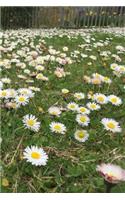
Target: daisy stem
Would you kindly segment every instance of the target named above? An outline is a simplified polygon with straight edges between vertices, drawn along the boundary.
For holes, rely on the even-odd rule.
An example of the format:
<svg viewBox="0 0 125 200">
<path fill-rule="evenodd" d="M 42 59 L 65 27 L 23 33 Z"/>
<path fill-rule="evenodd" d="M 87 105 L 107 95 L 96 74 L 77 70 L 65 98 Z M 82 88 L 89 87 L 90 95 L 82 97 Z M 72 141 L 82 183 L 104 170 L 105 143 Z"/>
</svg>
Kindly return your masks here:
<svg viewBox="0 0 125 200">
<path fill-rule="evenodd" d="M 16 128 L 14 132 L 13 133 L 14 135 L 16 131 L 21 129 L 25 126 L 21 126 L 21 127 Z"/>
<path fill-rule="evenodd" d="M 107 91 L 108 93 L 110 86 L 110 84 L 108 84 Z"/>
<path fill-rule="evenodd" d="M 33 99 L 31 100 L 35 108 L 37 109 L 37 107 Z"/>
<path fill-rule="evenodd" d="M 113 186 L 114 188 L 115 184 L 110 183 L 106 181 L 104 181 L 106 189 L 105 190 L 106 193 L 110 193 L 112 188 Z"/>
</svg>

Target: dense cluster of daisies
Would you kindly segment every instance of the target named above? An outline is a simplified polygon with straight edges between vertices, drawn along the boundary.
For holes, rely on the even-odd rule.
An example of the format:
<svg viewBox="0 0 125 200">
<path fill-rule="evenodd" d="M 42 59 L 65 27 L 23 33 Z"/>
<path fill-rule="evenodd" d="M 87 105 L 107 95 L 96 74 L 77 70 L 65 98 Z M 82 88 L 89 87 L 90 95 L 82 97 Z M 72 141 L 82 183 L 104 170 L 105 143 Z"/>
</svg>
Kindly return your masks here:
<svg viewBox="0 0 125 200">
<path fill-rule="evenodd" d="M 116 48 L 116 55 L 109 50 L 102 51 L 100 47 L 108 47 L 113 37 L 107 37 L 105 41 L 102 40 L 96 41 L 96 39 L 90 32 L 86 33 L 81 30 L 75 32 L 75 31 L 52 30 L 49 32 L 45 30 L 41 32 L 39 31 L 27 31 L 21 30 L 19 31 L 8 31 L 0 34 L 0 70 L 3 71 L 14 69 L 16 74 L 16 78 L 28 85 L 27 87 L 20 88 L 17 81 L 16 83 L 15 81 L 16 89 L 11 86 L 13 81 L 9 77 L 4 75 L 0 80 L 0 96 L 3 108 L 12 109 L 20 109 L 21 106 L 27 106 L 35 97 L 35 93 L 40 92 L 43 85 L 50 81 L 49 77 L 52 73 L 52 71 L 47 69 L 50 62 L 53 67 L 53 75 L 56 78 L 61 79 L 67 76 L 71 76 L 70 71 L 66 71 L 65 66 L 80 62 L 87 59 L 87 65 L 92 66 L 94 61 L 98 59 L 92 52 L 92 48 L 98 51 L 99 55 L 104 62 L 112 58 L 115 62 L 109 66 L 113 75 L 119 77 L 123 77 L 125 74 L 125 66 L 120 64 L 122 60 L 120 56 L 125 53 L 125 47 L 118 45 Z M 75 117 L 72 123 L 76 123 L 78 127 L 74 133 L 74 139 L 79 142 L 82 143 L 86 142 L 89 138 L 89 131 L 87 128 L 91 123 L 91 113 L 95 112 L 95 115 L 100 112 L 104 105 L 110 104 L 110 105 L 118 107 L 123 103 L 123 100 L 118 96 L 114 94 L 106 95 L 102 93 L 95 93 L 91 92 L 85 93 L 79 91 L 72 93 L 68 88 L 63 88 L 60 92 L 60 97 L 66 99 L 69 94 L 72 97 L 73 101 L 66 102 L 65 106 L 54 105 L 49 107 L 47 111 L 47 115 L 52 116 L 51 123 L 47 125 L 52 133 L 60 136 L 67 133 L 67 126 L 61 122 L 61 114 L 71 112 Z M 24 159 L 36 166 L 46 165 L 48 160 L 48 154 L 41 148 L 34 145 L 25 148 L 23 154 Z M 118 166 L 103 164 L 97 167 L 97 170 L 107 181 L 115 183 L 125 179 L 125 171 Z M 61 50 L 56 49 L 51 45 L 47 46 L 45 38 L 59 37 L 60 38 L 67 37 L 67 40 L 78 39 L 76 38 L 80 35 L 85 43 L 78 45 L 76 49 L 71 51 L 68 46 L 63 46 Z M 83 80 L 84 84 L 97 85 L 102 88 L 104 84 L 111 85 L 114 80 L 108 77 L 95 72 L 90 75 L 84 75 Z M 35 132 L 39 132 L 43 123 L 32 113 L 27 113 L 22 117 L 22 122 L 25 128 Z M 100 123 L 107 132 L 118 133 L 122 131 L 122 129 L 119 122 L 114 119 L 103 116 Z M 38 83 L 39 87 L 33 86 Z"/>
</svg>

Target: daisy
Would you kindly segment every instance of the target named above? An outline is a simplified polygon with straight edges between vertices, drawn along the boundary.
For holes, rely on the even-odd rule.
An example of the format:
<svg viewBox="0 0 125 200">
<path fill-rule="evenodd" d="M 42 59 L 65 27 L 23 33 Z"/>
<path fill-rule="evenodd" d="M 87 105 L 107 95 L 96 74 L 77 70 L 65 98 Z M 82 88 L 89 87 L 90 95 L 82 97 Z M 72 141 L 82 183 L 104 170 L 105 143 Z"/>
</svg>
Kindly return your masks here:
<svg viewBox="0 0 125 200">
<path fill-rule="evenodd" d="M 112 70 L 115 70 L 118 66 L 118 64 L 114 63 L 113 62 L 110 66 Z"/>
<path fill-rule="evenodd" d="M 44 76 L 43 75 L 42 73 L 38 73 L 36 77 L 36 79 L 41 79 L 42 80 Z"/>
<path fill-rule="evenodd" d="M 93 99 L 92 100 L 94 99 L 93 92 L 94 91 L 89 91 L 87 95 L 88 100 L 89 99 Z"/>
<path fill-rule="evenodd" d="M 105 95 L 100 93 L 96 93 L 95 95 L 94 93 L 94 100 L 98 102 L 97 103 L 103 104 L 107 104 L 108 103 L 108 99 Z"/>
<path fill-rule="evenodd" d="M 11 82 L 12 81 L 8 78 L 3 78 L 0 80 L 4 83 L 10 84 Z"/>
<path fill-rule="evenodd" d="M 9 94 L 8 89 L 3 89 L 5 90 L 0 90 L 0 98 L 3 98 L 8 99 L 9 98 Z"/>
<path fill-rule="evenodd" d="M 56 107 L 57 106 L 53 106 L 48 109 L 49 114 L 56 116 L 59 116 L 61 113 L 60 108 Z"/>
<path fill-rule="evenodd" d="M 77 121 L 79 125 L 84 126 L 88 126 L 88 125 L 90 122 L 90 118 L 86 115 L 81 114 L 77 114 L 76 118 L 76 122 Z"/>
<path fill-rule="evenodd" d="M 37 69 L 35 70 L 42 71 L 45 69 L 44 66 L 40 65 L 37 65 L 35 68 Z"/>
<path fill-rule="evenodd" d="M 79 100 L 86 98 L 85 97 L 84 93 L 76 93 L 75 92 L 74 97 Z"/>
<path fill-rule="evenodd" d="M 106 83 L 111 84 L 112 83 L 111 79 L 107 77 L 103 77 L 103 82 Z"/>
<path fill-rule="evenodd" d="M 95 77 L 91 79 L 91 83 L 95 85 L 100 85 L 102 82 L 103 81 L 99 78 Z"/>
<path fill-rule="evenodd" d="M 4 105 L 8 108 L 10 108 L 15 109 L 20 107 L 20 105 L 14 102 L 10 101 L 11 102 L 8 102 Z"/>
<path fill-rule="evenodd" d="M 63 88 L 62 91 L 63 94 L 68 94 L 69 92 L 69 90 L 65 88 Z"/>
<path fill-rule="evenodd" d="M 84 77 L 83 75 L 83 80 L 87 83 L 91 83 L 91 78 L 90 77 L 85 75 Z"/>
<path fill-rule="evenodd" d="M 115 71 L 117 71 L 121 74 L 125 74 L 125 66 L 119 65 L 118 68 L 119 69 Z"/>
<path fill-rule="evenodd" d="M 28 114 L 23 117 L 23 122 L 25 127 L 32 130 L 36 132 L 38 132 L 40 128 L 40 122 L 37 122 L 37 119 L 34 115 L 30 114 L 30 115 Z"/>
<path fill-rule="evenodd" d="M 70 110 L 75 111 L 78 109 L 78 105 L 74 102 L 70 102 L 72 103 L 67 104 L 67 108 Z"/>
<path fill-rule="evenodd" d="M 35 96 L 34 95 L 34 94 L 31 89 L 27 88 L 21 88 L 17 90 L 19 91 L 18 92 L 22 95 L 24 95 L 30 98 Z"/>
<path fill-rule="evenodd" d="M 68 51 L 68 47 L 64 46 L 66 47 L 63 47 L 63 51 Z"/>
<path fill-rule="evenodd" d="M 97 60 L 97 57 L 93 55 L 89 56 L 92 60 Z"/>
<path fill-rule="evenodd" d="M 85 114 L 89 114 L 90 112 L 90 110 L 85 107 L 81 106 L 77 109 L 78 113 Z"/>
<path fill-rule="evenodd" d="M 35 91 L 35 92 L 39 92 L 40 90 L 40 88 L 32 86 L 30 86 L 29 89 Z"/>
<path fill-rule="evenodd" d="M 28 105 L 29 99 L 27 96 L 23 95 L 17 95 L 15 98 L 15 100 L 17 104 L 25 106 L 27 103 Z"/>
<path fill-rule="evenodd" d="M 8 89 L 8 96 L 11 98 L 15 98 L 17 94 L 17 91 L 14 89 Z"/>
<path fill-rule="evenodd" d="M 109 182 L 114 184 L 118 183 L 122 181 L 125 181 L 125 170 L 120 167 L 120 166 L 112 164 L 109 163 L 109 164 L 102 163 L 101 165 L 98 165 L 96 169 L 105 180 Z"/>
<path fill-rule="evenodd" d="M 50 128 L 52 132 L 58 133 L 65 134 L 66 130 L 66 128 L 64 124 L 57 122 L 53 122 L 50 124 Z"/>
<path fill-rule="evenodd" d="M 29 74 L 30 74 L 30 70 L 26 69 L 25 68 L 24 73 Z"/>
<path fill-rule="evenodd" d="M 44 76 L 40 78 L 42 79 L 40 80 L 44 81 L 48 81 L 49 80 L 48 77 Z"/>
<path fill-rule="evenodd" d="M 105 118 L 104 117 L 101 121 L 102 124 L 104 125 L 105 129 L 113 132 L 121 132 L 121 129 L 118 122 L 113 119 Z"/>
<path fill-rule="evenodd" d="M 88 140 L 89 135 L 86 130 L 77 130 L 74 135 L 75 139 L 79 141 L 80 142 L 86 142 L 84 141 Z"/>
<path fill-rule="evenodd" d="M 114 95 L 112 95 L 108 96 L 109 103 L 110 101 L 113 105 L 120 106 L 118 105 L 122 104 L 122 100 L 118 97 Z"/>
<path fill-rule="evenodd" d="M 90 102 L 86 104 L 89 109 L 92 110 L 99 110 L 101 108 L 100 105 L 97 104 L 93 102 L 92 103 Z"/>
<path fill-rule="evenodd" d="M 39 166 L 43 165 L 44 166 L 46 165 L 48 160 L 48 156 L 45 151 L 41 148 L 36 147 L 38 146 L 33 146 L 29 147 L 29 146 L 24 150 L 23 154 L 23 158 L 27 160 L 25 161 L 32 163 L 32 165 Z"/>
</svg>

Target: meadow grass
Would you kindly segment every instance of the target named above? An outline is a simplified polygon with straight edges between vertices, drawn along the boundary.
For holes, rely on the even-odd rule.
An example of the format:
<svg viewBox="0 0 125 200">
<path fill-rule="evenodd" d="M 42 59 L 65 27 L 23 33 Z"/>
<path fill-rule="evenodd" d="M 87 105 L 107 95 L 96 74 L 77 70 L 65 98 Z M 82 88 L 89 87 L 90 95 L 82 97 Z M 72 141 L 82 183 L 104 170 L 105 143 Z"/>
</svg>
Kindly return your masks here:
<svg viewBox="0 0 125 200">
<path fill-rule="evenodd" d="M 0 77 L 9 77 L 12 81 L 9 87 L 17 89 L 27 87 L 31 85 L 40 88 L 40 92 L 36 93 L 34 98 L 31 99 L 28 105 L 16 109 L 1 108 L 1 119 L 2 123 L 1 132 L 2 141 L 1 148 L 2 159 L 1 163 L 2 167 L 2 178 L 6 178 L 9 183 L 6 187 L 2 184 L 2 192 L 64 192 L 69 193 L 80 192 L 101 192 L 105 192 L 104 183 L 103 179 L 96 171 L 96 166 L 103 162 L 117 164 L 125 168 L 125 91 L 124 87 L 125 80 L 124 78 L 113 75 L 110 65 L 116 61 L 110 55 L 108 60 L 104 60 L 99 54 L 99 48 L 102 51 L 111 51 L 112 54 L 116 54 L 115 46 L 120 45 L 125 46 L 125 36 L 120 36 L 118 37 L 113 34 L 94 32 L 92 32 L 90 36 L 95 38 L 96 42 L 100 40 L 105 41 L 107 37 L 112 39 L 107 46 L 105 46 L 98 48 L 91 46 L 91 51 L 80 50 L 78 46 L 80 44 L 85 44 L 84 38 L 79 35 L 75 38 L 68 39 L 66 36 L 61 37 L 57 36 L 49 37 L 44 38 L 47 47 L 51 45 L 57 50 L 61 50 L 63 46 L 67 46 L 69 49 L 67 53 L 70 57 L 70 51 L 78 50 L 89 55 L 93 55 L 97 57 L 97 60 L 90 60 L 90 58 L 78 59 L 73 63 L 64 67 L 66 71 L 70 72 L 71 74 L 59 79 L 54 75 L 54 71 L 58 65 L 55 63 L 50 62 L 46 63 L 46 69 L 44 74 L 49 78 L 49 81 L 43 82 L 31 77 L 34 81 L 34 83 L 27 83 L 23 80 L 18 78 L 17 75 L 23 73 L 22 69 L 16 68 L 14 64 L 10 69 L 3 69 Z M 78 92 L 83 92 L 86 96 L 91 90 L 94 93 L 102 93 L 106 95 L 114 94 L 120 97 L 123 102 L 119 107 L 109 104 L 103 105 L 101 110 L 92 112 L 90 116 L 91 121 L 90 125 L 85 128 L 90 135 L 88 140 L 84 143 L 80 143 L 74 139 L 74 133 L 79 126 L 75 120 L 76 114 L 71 112 L 62 112 L 61 117 L 53 117 L 48 114 L 48 108 L 55 104 L 66 107 L 67 103 L 74 101 L 79 104 L 85 105 L 89 100 L 85 99 L 80 101 L 74 100 L 73 93 Z M 22 159 L 23 150 L 30 145 L 42 146 L 49 156 L 49 159 L 46 166 L 40 167 L 34 166 Z M 83 79 L 84 74 L 90 76 L 91 74 L 96 72 L 109 77 L 113 81 L 109 87 L 105 84 L 100 87 L 98 85 L 86 84 Z M 23 116 L 30 113 L 35 115 L 42 124 L 38 133 L 35 133 L 27 129 L 24 129 L 22 121 Z M 112 118 L 119 122 L 123 132 L 113 134 L 105 130 L 100 122 L 103 117 Z M 65 135 L 61 135 L 55 134 L 50 131 L 49 124 L 53 121 L 58 121 L 65 124 L 67 131 Z M 121 183 L 112 189 L 112 192 L 125 192 L 125 183 Z M 60 90 L 64 88 L 67 88 L 70 92 L 65 99 Z M 125 65 L 125 59 L 124 54 L 120 54 L 121 60 L 120 64 Z M 38 45 L 40 36 L 34 37 L 34 42 Z M 35 70 L 29 66 L 26 67 L 33 72 Z M 16 46 L 15 53 L 21 46 Z M 91 61 L 93 65 L 87 65 Z M 6 54 L 2 55 L 5 59 Z"/>
</svg>

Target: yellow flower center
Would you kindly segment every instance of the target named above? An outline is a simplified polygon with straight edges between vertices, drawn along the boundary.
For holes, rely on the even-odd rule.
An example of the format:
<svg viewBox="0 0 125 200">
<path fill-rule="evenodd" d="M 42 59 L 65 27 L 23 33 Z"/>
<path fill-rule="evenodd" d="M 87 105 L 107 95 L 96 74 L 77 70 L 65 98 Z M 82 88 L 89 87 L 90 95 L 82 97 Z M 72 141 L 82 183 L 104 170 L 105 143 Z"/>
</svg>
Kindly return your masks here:
<svg viewBox="0 0 125 200">
<path fill-rule="evenodd" d="M 75 108 L 75 105 L 70 105 L 70 108 Z"/>
<path fill-rule="evenodd" d="M 81 98 L 81 95 L 77 94 L 76 97 L 77 98 Z"/>
<path fill-rule="evenodd" d="M 26 101 L 25 100 L 25 98 L 23 97 L 19 97 L 19 101 L 22 102 Z"/>
<path fill-rule="evenodd" d="M 32 119 L 29 119 L 27 122 L 27 123 L 29 126 L 33 126 L 35 123 L 36 122 Z"/>
<path fill-rule="evenodd" d="M 96 107 L 96 105 L 95 104 L 91 104 L 91 108 L 95 109 Z"/>
<path fill-rule="evenodd" d="M 55 127 L 53 127 L 57 130 L 60 130 L 61 129 L 60 125 L 55 125 Z"/>
<path fill-rule="evenodd" d="M 80 131 L 78 134 L 79 138 L 81 138 L 82 139 L 85 135 L 83 131 Z"/>
<path fill-rule="evenodd" d="M 81 116 L 80 119 L 81 122 L 86 122 L 86 117 L 85 116 Z"/>
<path fill-rule="evenodd" d="M 107 77 L 105 77 L 104 80 L 107 81 L 110 79 Z"/>
<path fill-rule="evenodd" d="M 120 71 L 124 71 L 124 68 L 122 67 L 121 66 Z"/>
<path fill-rule="evenodd" d="M 58 112 L 54 111 L 50 114 L 55 115 L 57 115 L 57 113 Z"/>
<path fill-rule="evenodd" d="M 108 177 L 112 178 L 117 176 L 112 173 L 112 172 L 109 172 L 107 173 Z"/>
<path fill-rule="evenodd" d="M 104 101 L 104 97 L 101 96 L 97 98 L 100 102 L 103 102 Z"/>
<path fill-rule="evenodd" d="M 80 109 L 81 112 L 85 112 L 86 110 L 87 109 L 83 107 L 81 108 Z"/>
<path fill-rule="evenodd" d="M 100 84 L 101 83 L 100 79 L 93 79 L 93 84 Z"/>
<path fill-rule="evenodd" d="M 36 152 L 32 152 L 31 155 L 32 158 L 35 159 L 40 159 L 41 156 L 40 153 Z"/>
<path fill-rule="evenodd" d="M 107 125 L 109 128 L 114 129 L 115 127 L 115 126 L 113 122 L 109 122 Z"/>
<path fill-rule="evenodd" d="M 2 96 L 6 96 L 7 92 L 6 91 L 2 91 Z"/>
<path fill-rule="evenodd" d="M 117 101 L 117 97 L 116 99 L 115 97 L 111 99 L 111 102 L 116 103 Z"/>
</svg>

